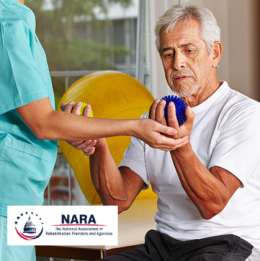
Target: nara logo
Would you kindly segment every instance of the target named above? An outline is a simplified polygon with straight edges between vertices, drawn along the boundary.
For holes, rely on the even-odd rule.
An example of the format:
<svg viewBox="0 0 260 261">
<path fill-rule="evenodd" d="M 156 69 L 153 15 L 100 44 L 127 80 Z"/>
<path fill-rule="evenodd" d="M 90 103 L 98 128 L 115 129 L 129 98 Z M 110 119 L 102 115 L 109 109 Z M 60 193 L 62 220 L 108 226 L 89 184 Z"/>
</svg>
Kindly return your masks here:
<svg viewBox="0 0 260 261">
<path fill-rule="evenodd" d="M 16 218 L 15 225 L 15 229 L 17 233 L 22 239 L 30 241 L 38 238 L 42 235 L 43 229 L 43 224 L 42 219 L 37 215 L 39 214 L 34 214 L 34 212 L 24 212 L 26 213 L 22 213 Z"/>
</svg>

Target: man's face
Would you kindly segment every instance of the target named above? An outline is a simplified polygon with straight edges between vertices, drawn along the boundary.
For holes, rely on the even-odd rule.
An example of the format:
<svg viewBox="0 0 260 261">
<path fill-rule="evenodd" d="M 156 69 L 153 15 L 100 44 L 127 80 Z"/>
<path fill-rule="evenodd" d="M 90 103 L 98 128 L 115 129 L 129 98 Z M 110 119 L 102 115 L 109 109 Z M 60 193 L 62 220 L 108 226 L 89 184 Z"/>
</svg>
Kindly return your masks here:
<svg viewBox="0 0 260 261">
<path fill-rule="evenodd" d="M 173 91 L 182 97 L 187 97 L 197 93 L 200 88 L 204 89 L 210 79 L 212 70 L 212 62 L 211 55 L 208 55 L 206 44 L 201 37 L 201 32 L 200 23 L 193 19 L 191 20 L 181 21 L 176 24 L 172 32 L 165 33 L 163 32 L 165 28 L 162 29 L 160 34 L 161 46 L 160 53 L 164 69 L 167 82 Z"/>
</svg>

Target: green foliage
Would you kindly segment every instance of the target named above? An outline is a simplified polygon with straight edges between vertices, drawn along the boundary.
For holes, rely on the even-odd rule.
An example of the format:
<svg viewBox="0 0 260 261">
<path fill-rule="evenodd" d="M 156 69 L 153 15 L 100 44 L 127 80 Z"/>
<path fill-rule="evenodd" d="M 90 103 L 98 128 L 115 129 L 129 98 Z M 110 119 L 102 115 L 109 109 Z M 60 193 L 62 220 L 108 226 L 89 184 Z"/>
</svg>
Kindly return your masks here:
<svg viewBox="0 0 260 261">
<path fill-rule="evenodd" d="M 120 3 L 123 7 L 127 7 L 131 4 L 131 0 L 52 0 L 52 4 L 53 4 L 55 8 L 55 13 L 54 11 L 55 16 L 60 16 L 61 13 L 63 17 L 69 17 L 73 16 L 78 15 L 78 16 L 83 15 L 88 19 L 90 18 L 95 19 L 96 17 L 95 18 L 94 8 L 99 8 L 101 12 L 102 13 L 106 14 L 108 9 L 111 4 Z"/>
<path fill-rule="evenodd" d="M 118 58 L 123 58 L 132 52 L 123 46 L 110 44 L 105 43 L 104 34 L 104 28 L 109 22 L 108 20 L 104 21 L 97 21 L 94 9 L 98 8 L 101 13 L 106 14 L 109 6 L 119 2 L 124 7 L 128 7 L 132 0 L 52 0 L 53 10 L 43 10 L 44 0 L 25 0 L 26 5 L 33 10 L 36 16 L 37 24 L 37 34 L 41 42 L 46 53 L 50 70 L 98 70 L 115 69 L 114 61 Z M 80 22 L 75 22 L 75 17 L 80 17 Z M 87 24 L 89 27 L 90 33 L 87 32 Z"/>
<path fill-rule="evenodd" d="M 104 44 L 100 43 L 98 44 L 92 41 L 88 40 L 82 40 L 72 40 L 65 42 L 61 40 L 57 40 L 49 41 L 45 42 L 45 50 L 48 55 L 48 61 L 50 70 L 55 70 L 55 68 L 59 68 L 60 71 L 79 70 L 79 68 L 86 70 L 102 70 L 113 69 L 113 63 L 111 63 L 111 57 L 114 55 L 119 58 L 124 57 L 128 54 L 130 54 L 130 50 L 122 46 L 111 46 Z"/>
</svg>

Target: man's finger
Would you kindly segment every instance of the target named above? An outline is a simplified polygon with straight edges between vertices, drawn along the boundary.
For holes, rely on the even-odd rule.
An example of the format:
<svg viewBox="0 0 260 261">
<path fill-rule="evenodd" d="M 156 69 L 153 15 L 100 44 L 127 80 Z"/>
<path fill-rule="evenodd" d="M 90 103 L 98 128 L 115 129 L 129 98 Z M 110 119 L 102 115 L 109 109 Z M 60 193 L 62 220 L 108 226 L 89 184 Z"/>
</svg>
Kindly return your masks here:
<svg viewBox="0 0 260 261">
<path fill-rule="evenodd" d="M 84 108 L 83 115 L 89 117 L 90 117 L 91 111 L 91 105 L 89 104 Z"/>
<path fill-rule="evenodd" d="M 177 130 L 179 130 L 179 126 L 178 121 L 176 115 L 176 110 L 175 106 L 173 102 L 170 102 L 167 109 L 168 111 L 168 126 L 172 127 Z"/>
<path fill-rule="evenodd" d="M 166 120 L 164 114 L 164 109 L 166 105 L 166 102 L 163 100 L 161 100 L 158 104 L 157 108 L 156 106 L 156 111 L 155 120 L 163 125 L 167 125 L 166 122 Z"/>
<path fill-rule="evenodd" d="M 160 101 L 160 99 L 156 99 L 153 103 L 151 107 L 150 106 L 149 114 L 149 118 L 153 120 L 155 120 L 156 113 L 156 109 L 158 105 L 158 104 Z"/>
</svg>

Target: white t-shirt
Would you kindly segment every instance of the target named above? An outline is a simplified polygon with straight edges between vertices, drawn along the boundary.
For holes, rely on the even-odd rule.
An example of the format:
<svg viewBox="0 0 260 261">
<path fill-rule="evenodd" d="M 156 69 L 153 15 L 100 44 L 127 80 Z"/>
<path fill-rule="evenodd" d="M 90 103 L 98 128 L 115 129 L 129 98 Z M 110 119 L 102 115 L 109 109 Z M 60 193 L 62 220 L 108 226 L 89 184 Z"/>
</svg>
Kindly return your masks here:
<svg viewBox="0 0 260 261">
<path fill-rule="evenodd" d="M 214 166 L 218 166 L 229 171 L 242 182 L 242 186 L 235 192 L 222 212 L 208 220 L 203 219 L 195 205 L 188 197 L 181 184 L 169 152 L 156 149 L 133 137 L 130 145 L 126 151 L 120 166 L 127 166 L 141 177 L 147 185 L 151 183 L 153 191 L 158 195 L 158 212 L 154 215 L 157 223 L 157 230 L 179 240 L 190 240 L 226 234 L 233 234 L 241 237 L 260 250 L 260 107 L 259 103 L 229 88 L 227 83 L 223 82 L 221 86 L 214 94 L 201 104 L 190 109 L 196 114 L 190 140 L 193 150 L 201 162 L 208 170 Z M 143 117 L 149 117 L 147 112 Z"/>
</svg>

